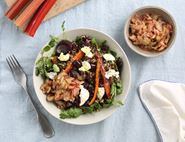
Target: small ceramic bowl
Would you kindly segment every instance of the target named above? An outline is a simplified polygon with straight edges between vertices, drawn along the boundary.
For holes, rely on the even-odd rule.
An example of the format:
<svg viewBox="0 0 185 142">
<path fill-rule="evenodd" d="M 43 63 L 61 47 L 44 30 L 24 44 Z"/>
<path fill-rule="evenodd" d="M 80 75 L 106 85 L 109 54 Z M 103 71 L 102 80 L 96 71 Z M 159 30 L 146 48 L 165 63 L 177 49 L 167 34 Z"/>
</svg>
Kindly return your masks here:
<svg viewBox="0 0 185 142">
<path fill-rule="evenodd" d="M 176 36 L 176 24 L 172 16 L 165 10 L 159 7 L 150 6 L 146 6 L 141 8 L 140 8 L 134 11 L 132 15 L 130 16 L 126 22 L 124 29 L 124 34 L 125 40 L 127 44 L 132 50 L 141 55 L 147 57 L 154 57 L 165 54 L 172 46 L 175 40 Z M 162 16 L 164 20 L 171 24 L 173 28 L 173 32 L 171 36 L 170 40 L 168 44 L 168 47 L 164 50 L 160 52 L 156 52 L 148 51 L 142 49 L 137 46 L 133 45 L 129 38 L 129 29 L 130 21 L 133 16 L 137 14 L 137 15 L 141 15 L 145 13 L 147 13 L 156 14 Z"/>
</svg>

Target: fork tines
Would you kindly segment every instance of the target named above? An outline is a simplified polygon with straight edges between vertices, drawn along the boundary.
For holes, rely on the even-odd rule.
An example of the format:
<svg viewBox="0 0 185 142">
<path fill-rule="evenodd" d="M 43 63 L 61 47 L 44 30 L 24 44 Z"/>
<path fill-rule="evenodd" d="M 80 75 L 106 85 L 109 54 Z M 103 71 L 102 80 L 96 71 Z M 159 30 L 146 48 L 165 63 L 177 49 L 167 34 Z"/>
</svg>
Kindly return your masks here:
<svg viewBox="0 0 185 142">
<path fill-rule="evenodd" d="M 22 68 L 19 63 L 15 56 L 13 55 L 12 55 L 8 57 L 7 56 L 6 60 L 12 72 L 14 71 L 12 70 L 18 69 L 22 69 Z"/>
</svg>

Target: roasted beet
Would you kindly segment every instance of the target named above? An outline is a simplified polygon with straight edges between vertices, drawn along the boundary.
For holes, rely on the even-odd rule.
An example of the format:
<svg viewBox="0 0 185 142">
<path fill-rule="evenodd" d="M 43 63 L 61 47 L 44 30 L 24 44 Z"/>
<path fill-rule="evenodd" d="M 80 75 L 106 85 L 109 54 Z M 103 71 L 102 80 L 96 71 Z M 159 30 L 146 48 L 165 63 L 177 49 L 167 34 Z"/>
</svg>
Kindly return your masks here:
<svg viewBox="0 0 185 142">
<path fill-rule="evenodd" d="M 80 97 L 78 95 L 75 99 L 74 103 L 73 101 L 73 106 L 79 106 L 80 102 Z"/>
<path fill-rule="evenodd" d="M 79 74 L 77 71 L 73 70 L 70 72 L 70 76 L 76 78 L 78 78 Z"/>
<path fill-rule="evenodd" d="M 61 51 L 62 52 L 65 54 L 67 54 L 70 50 L 71 52 L 73 45 L 72 47 L 72 42 L 71 42 L 67 40 L 62 40 L 57 44 L 56 49 L 56 54 L 59 55 L 60 55 Z"/>
<path fill-rule="evenodd" d="M 95 64 L 91 64 L 91 71 L 95 72 L 96 70 L 96 65 Z"/>
<path fill-rule="evenodd" d="M 74 67 L 79 68 L 82 66 L 81 62 L 79 61 L 74 61 L 73 64 Z"/>
<path fill-rule="evenodd" d="M 88 82 L 84 82 L 84 88 L 88 89 L 89 87 L 89 83 Z"/>
</svg>

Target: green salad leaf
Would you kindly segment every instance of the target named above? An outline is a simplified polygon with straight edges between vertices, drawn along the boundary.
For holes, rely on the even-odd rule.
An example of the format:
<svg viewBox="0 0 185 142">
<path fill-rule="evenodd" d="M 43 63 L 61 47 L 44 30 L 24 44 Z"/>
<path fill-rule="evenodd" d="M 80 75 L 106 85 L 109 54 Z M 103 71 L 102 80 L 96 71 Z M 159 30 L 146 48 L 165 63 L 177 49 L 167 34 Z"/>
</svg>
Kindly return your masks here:
<svg viewBox="0 0 185 142">
<path fill-rule="evenodd" d="M 76 118 L 80 116 L 82 114 L 83 114 L 82 110 L 79 108 L 70 108 L 66 110 L 61 110 L 60 117 L 61 119 L 72 118 Z"/>
<path fill-rule="evenodd" d="M 109 52 L 115 57 L 117 57 L 117 53 L 115 51 L 111 50 Z"/>
<path fill-rule="evenodd" d="M 114 97 L 112 97 L 112 98 L 105 101 L 103 105 L 104 108 L 108 108 L 113 105 L 114 99 Z"/>
<path fill-rule="evenodd" d="M 102 105 L 98 102 L 94 102 L 91 106 L 87 107 L 82 107 L 82 108 L 84 114 L 88 113 L 92 113 L 92 112 L 100 110 L 102 107 Z"/>
<path fill-rule="evenodd" d="M 63 33 L 65 30 L 65 21 L 63 21 L 61 26 L 62 30 Z"/>
<path fill-rule="evenodd" d="M 48 52 L 49 50 L 57 45 L 59 41 L 58 37 L 57 37 L 50 35 L 50 39 L 51 38 L 48 44 L 48 45 L 45 46 L 42 51 L 44 52 Z"/>
<path fill-rule="evenodd" d="M 121 94 L 121 93 L 123 89 L 123 88 L 120 81 L 112 83 L 111 88 L 111 92 L 112 96 L 116 96 L 120 94 Z"/>
<path fill-rule="evenodd" d="M 53 66 L 50 58 L 48 57 L 41 57 L 36 63 L 36 72 L 35 72 L 37 76 L 40 75 L 45 79 L 46 77 L 47 79 L 47 73 L 53 70 Z"/>
<path fill-rule="evenodd" d="M 98 43 L 96 39 L 97 38 L 92 38 L 91 43 L 96 46 L 97 50 L 99 47 Z"/>
<path fill-rule="evenodd" d="M 121 82 L 120 81 L 116 83 L 117 93 L 117 95 L 121 94 L 123 90 L 123 88 Z"/>
<path fill-rule="evenodd" d="M 53 67 L 53 71 L 56 73 L 60 72 L 60 69 L 57 64 L 54 64 Z"/>
<path fill-rule="evenodd" d="M 49 51 L 49 50 L 52 48 L 48 45 L 44 47 L 43 50 L 45 52 Z"/>
<path fill-rule="evenodd" d="M 94 108 L 92 107 L 84 107 L 86 106 L 82 107 L 83 112 L 84 114 L 89 113 L 90 113 L 94 112 Z"/>
</svg>

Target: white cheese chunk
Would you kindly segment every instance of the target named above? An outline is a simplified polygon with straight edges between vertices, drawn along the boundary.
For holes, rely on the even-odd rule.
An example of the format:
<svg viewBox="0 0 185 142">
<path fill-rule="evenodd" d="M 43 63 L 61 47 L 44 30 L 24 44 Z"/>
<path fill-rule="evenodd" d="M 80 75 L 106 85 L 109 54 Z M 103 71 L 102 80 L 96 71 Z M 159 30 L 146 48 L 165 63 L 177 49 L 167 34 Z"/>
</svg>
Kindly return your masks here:
<svg viewBox="0 0 185 142">
<path fill-rule="evenodd" d="M 89 98 L 90 94 L 88 90 L 86 89 L 81 85 L 80 84 L 80 89 L 81 89 L 80 93 L 79 97 L 80 95 L 80 106 L 84 105 L 85 103 Z"/>
<path fill-rule="evenodd" d="M 85 46 L 82 48 L 81 49 L 85 54 L 87 57 L 92 58 L 93 57 L 93 53 L 91 51 L 90 47 L 86 46 Z"/>
<path fill-rule="evenodd" d="M 105 91 L 104 87 L 99 87 L 98 90 L 98 94 L 97 95 L 99 100 L 101 100 L 103 97 L 105 93 Z"/>
<path fill-rule="evenodd" d="M 57 58 L 61 61 L 68 61 L 70 57 L 70 55 L 68 54 L 64 55 L 64 53 L 60 53 L 60 56 Z"/>
<path fill-rule="evenodd" d="M 113 77 L 119 78 L 119 72 L 114 70 L 115 69 L 109 69 L 106 73 L 105 71 L 105 76 L 108 80 L 109 78 L 115 76 Z"/>
<path fill-rule="evenodd" d="M 51 72 L 47 73 L 47 76 L 51 79 L 53 80 L 54 78 L 57 74 L 56 72 Z"/>
<path fill-rule="evenodd" d="M 81 71 L 87 71 L 91 69 L 91 66 L 89 62 L 85 61 L 84 62 L 83 60 L 82 65 L 79 69 Z"/>
<path fill-rule="evenodd" d="M 107 53 L 108 54 L 104 54 L 103 57 L 106 61 L 115 61 L 115 57 L 111 54 Z"/>
</svg>

